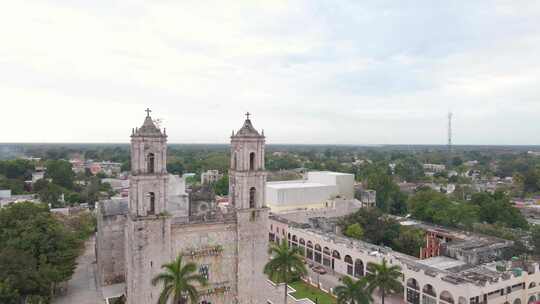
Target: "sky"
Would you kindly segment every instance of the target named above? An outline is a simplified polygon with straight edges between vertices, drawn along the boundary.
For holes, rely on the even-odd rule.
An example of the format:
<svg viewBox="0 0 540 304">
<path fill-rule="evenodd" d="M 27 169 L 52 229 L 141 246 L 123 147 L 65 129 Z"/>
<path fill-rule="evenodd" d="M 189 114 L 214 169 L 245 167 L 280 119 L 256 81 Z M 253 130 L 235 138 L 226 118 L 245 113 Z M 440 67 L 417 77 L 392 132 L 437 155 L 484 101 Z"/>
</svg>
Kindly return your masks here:
<svg viewBox="0 0 540 304">
<path fill-rule="evenodd" d="M 445 144 L 447 140 L 447 114 L 453 112 L 453 140 L 455 144 L 540 144 L 540 0 L 477 1 L 386 1 L 382 0 L 348 1 L 257 1 L 253 0 L 209 1 L 71 0 L 29 1 L 19 0 L 2 6 L 0 17 L 0 142 L 128 142 L 131 129 L 142 124 L 147 106 L 166 129 L 171 143 L 226 143 L 233 129 L 241 128 L 245 112 L 249 111 L 255 128 L 264 129 L 268 143 L 313 144 Z"/>
</svg>

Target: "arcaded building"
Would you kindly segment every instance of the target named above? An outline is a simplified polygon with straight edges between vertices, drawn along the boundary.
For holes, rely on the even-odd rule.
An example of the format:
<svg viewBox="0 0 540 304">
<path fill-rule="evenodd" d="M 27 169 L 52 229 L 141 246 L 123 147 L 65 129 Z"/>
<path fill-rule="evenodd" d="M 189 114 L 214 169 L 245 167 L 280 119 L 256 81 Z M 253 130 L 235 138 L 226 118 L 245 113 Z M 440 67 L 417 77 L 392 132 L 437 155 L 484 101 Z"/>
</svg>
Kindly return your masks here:
<svg viewBox="0 0 540 304">
<path fill-rule="evenodd" d="M 248 117 L 240 129 L 231 136 L 230 190 L 231 208 L 210 210 L 205 214 L 190 215 L 179 211 L 178 206 L 169 206 L 169 176 L 166 169 L 167 147 L 167 134 L 153 124 L 152 118 L 148 114 L 142 127 L 133 130 L 131 137 L 131 163 L 130 188 L 128 202 L 102 202 L 99 206 L 96 248 L 99 283 L 106 288 L 110 285 L 121 286 L 129 304 L 141 304 L 156 303 L 162 287 L 151 285 L 152 278 L 162 271 L 161 266 L 181 255 L 184 261 L 195 262 L 199 267 L 198 272 L 208 278 L 209 286 L 199 286 L 200 304 L 253 304 L 264 303 L 259 291 L 268 286 L 262 269 L 268 257 L 267 249 L 268 241 L 266 229 L 268 225 L 268 211 L 264 199 L 266 176 L 264 161 L 265 137 L 256 130 Z"/>
<path fill-rule="evenodd" d="M 404 289 L 403 302 L 414 304 L 530 304 L 540 300 L 540 269 L 538 263 L 530 260 L 517 260 L 505 261 L 496 258 L 502 248 L 509 245 L 507 241 L 491 237 L 485 237 L 480 235 L 452 236 L 462 239 L 449 242 L 443 247 L 441 255 L 422 259 L 397 252 L 392 249 L 345 237 L 332 232 L 314 228 L 300 211 L 295 214 L 271 214 L 268 228 L 270 241 L 288 240 L 290 246 L 298 247 L 308 263 L 325 267 L 330 274 L 360 279 L 370 272 L 368 263 L 381 263 L 384 258 L 389 264 L 400 266 L 403 274 L 401 281 Z M 323 288 L 331 290 L 332 286 L 322 286 Z"/>
</svg>

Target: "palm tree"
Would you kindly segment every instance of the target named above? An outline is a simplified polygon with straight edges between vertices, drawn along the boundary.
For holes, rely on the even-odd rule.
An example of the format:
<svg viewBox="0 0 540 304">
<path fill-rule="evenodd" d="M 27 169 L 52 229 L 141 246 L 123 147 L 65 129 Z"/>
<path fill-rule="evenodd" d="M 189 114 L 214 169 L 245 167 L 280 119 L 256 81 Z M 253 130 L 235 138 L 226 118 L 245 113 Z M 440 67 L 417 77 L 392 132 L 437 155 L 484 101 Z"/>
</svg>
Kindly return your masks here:
<svg viewBox="0 0 540 304">
<path fill-rule="evenodd" d="M 157 304 L 166 304 L 168 300 L 172 298 L 174 304 L 186 304 L 188 297 L 192 303 L 198 303 L 199 296 L 195 286 L 192 284 L 197 283 L 203 286 L 207 286 L 207 280 L 202 276 L 195 273 L 197 270 L 197 264 L 190 262 L 183 265 L 182 256 L 179 255 L 176 259 L 170 263 L 165 264 L 160 267 L 166 270 L 159 274 L 152 279 L 152 283 L 155 287 L 159 283 L 163 282 L 163 288 L 161 292 Z"/>
<path fill-rule="evenodd" d="M 334 288 L 334 292 L 337 296 L 337 304 L 369 304 L 374 301 L 371 296 L 371 292 L 368 287 L 367 281 L 365 278 L 360 280 L 355 281 L 349 277 L 345 275 L 342 279 L 343 284 L 338 286 Z"/>
<path fill-rule="evenodd" d="M 283 240 L 280 244 L 272 244 L 268 251 L 272 256 L 269 262 L 264 266 L 264 273 L 268 275 L 270 279 L 276 282 L 284 282 L 284 304 L 287 304 L 287 293 L 288 289 L 287 284 L 291 283 L 297 277 L 307 274 L 307 270 L 302 258 L 297 247 L 289 247 L 287 240 Z"/>
<path fill-rule="evenodd" d="M 400 280 L 402 275 L 400 267 L 395 265 L 393 266 L 388 265 L 388 264 L 384 258 L 381 264 L 369 263 L 368 268 L 371 272 L 366 276 L 370 290 L 372 293 L 375 289 L 379 289 L 381 296 L 382 304 L 384 304 L 384 299 L 387 294 L 397 293 L 401 291 L 402 287 Z"/>
</svg>

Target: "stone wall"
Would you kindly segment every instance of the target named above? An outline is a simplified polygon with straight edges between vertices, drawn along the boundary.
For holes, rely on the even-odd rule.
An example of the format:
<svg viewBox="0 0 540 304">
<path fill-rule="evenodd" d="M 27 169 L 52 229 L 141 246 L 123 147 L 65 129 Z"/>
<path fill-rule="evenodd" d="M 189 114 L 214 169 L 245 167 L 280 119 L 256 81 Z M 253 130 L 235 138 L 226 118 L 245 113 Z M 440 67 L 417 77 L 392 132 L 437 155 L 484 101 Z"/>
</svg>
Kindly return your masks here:
<svg viewBox="0 0 540 304">
<path fill-rule="evenodd" d="M 128 304 L 141 304 L 156 303 L 161 291 L 161 286 L 153 286 L 150 280 L 163 271 L 160 266 L 171 261 L 171 222 L 169 217 L 146 217 L 144 218 L 128 219 L 126 226 L 126 256 L 127 292 Z"/>
<path fill-rule="evenodd" d="M 264 266 L 268 261 L 268 216 L 269 212 L 268 208 L 241 210 L 237 211 L 238 229 L 238 266 L 237 270 L 238 276 L 238 292 L 240 304 L 256 304 L 265 303 L 265 299 L 263 299 L 260 290 L 267 288 L 266 278 L 263 272 Z"/>
<path fill-rule="evenodd" d="M 236 245 L 237 239 L 235 223 L 193 223 L 181 225 L 173 225 L 172 234 L 172 259 L 181 254 L 184 262 L 194 262 L 197 266 L 199 271 L 204 272 L 205 268 L 208 275 L 208 286 L 202 288 L 201 297 L 200 301 L 206 300 L 213 304 L 229 304 L 236 303 L 237 278 L 236 269 L 238 261 L 237 258 Z"/>
<path fill-rule="evenodd" d="M 126 215 L 120 215 L 104 216 L 98 212 L 97 223 L 96 254 L 99 284 L 103 286 L 117 283 L 125 281 L 125 265 L 124 230 L 126 219 Z"/>
</svg>

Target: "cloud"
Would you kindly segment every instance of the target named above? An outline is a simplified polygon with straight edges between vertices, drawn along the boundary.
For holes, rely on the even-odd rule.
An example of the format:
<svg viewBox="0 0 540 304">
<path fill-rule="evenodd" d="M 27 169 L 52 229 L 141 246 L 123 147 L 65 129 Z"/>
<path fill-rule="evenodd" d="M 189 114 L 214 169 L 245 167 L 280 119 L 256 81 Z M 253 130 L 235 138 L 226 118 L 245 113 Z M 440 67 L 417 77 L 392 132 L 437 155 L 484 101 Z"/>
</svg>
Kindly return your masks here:
<svg viewBox="0 0 540 304">
<path fill-rule="evenodd" d="M 447 110 L 455 112 L 455 142 L 465 144 L 536 144 L 540 126 L 536 121 L 540 110 L 539 90 L 540 4 L 531 0 L 517 3 L 510 1 L 467 1 L 443 3 L 416 0 L 414 5 L 393 1 L 350 1 L 335 3 L 316 1 L 72 1 L 17 1 L 0 12 L 0 99 L 5 113 L 0 121 L 0 128 L 13 131 L 0 133 L 0 142 L 58 141 L 126 142 L 131 128 L 141 124 L 146 106 L 152 107 L 154 116 L 162 118 L 172 142 L 226 142 L 231 129 L 240 127 L 245 110 L 253 113 L 256 127 L 265 129 L 271 143 L 341 143 L 345 144 L 442 143 L 446 141 L 445 119 Z"/>
</svg>

